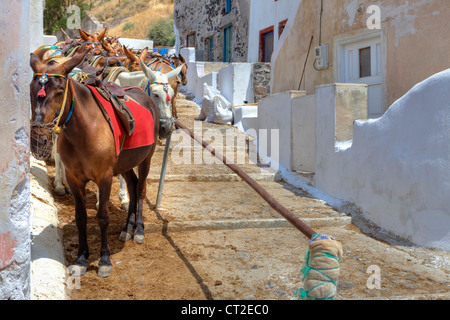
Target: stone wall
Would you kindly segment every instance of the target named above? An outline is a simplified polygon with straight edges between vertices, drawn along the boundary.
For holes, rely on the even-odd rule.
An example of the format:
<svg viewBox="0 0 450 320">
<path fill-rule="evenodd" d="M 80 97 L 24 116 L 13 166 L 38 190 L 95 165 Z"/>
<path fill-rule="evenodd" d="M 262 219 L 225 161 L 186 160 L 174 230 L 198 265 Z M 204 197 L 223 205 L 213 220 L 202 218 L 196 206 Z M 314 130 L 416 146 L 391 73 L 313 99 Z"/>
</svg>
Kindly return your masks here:
<svg viewBox="0 0 450 320">
<path fill-rule="evenodd" d="M 252 78 L 253 82 L 254 102 L 256 103 L 260 101 L 266 97 L 270 95 L 270 90 L 271 68 L 271 63 L 253 63 L 253 74 Z"/>
<path fill-rule="evenodd" d="M 210 61 L 219 62 L 223 61 L 224 53 L 224 28 L 232 24 L 232 49 L 231 56 L 232 62 L 247 62 L 248 39 L 250 0 L 238 0 L 232 1 L 232 9 L 230 13 L 225 13 L 225 1 L 221 0 L 176 0 L 174 8 L 174 18 L 178 35 L 177 40 L 181 47 L 188 47 L 187 40 L 187 36 L 192 33 L 195 33 L 196 61 Z M 213 39 L 213 58 L 209 59 L 208 55 L 209 43 L 210 39 Z"/>
</svg>

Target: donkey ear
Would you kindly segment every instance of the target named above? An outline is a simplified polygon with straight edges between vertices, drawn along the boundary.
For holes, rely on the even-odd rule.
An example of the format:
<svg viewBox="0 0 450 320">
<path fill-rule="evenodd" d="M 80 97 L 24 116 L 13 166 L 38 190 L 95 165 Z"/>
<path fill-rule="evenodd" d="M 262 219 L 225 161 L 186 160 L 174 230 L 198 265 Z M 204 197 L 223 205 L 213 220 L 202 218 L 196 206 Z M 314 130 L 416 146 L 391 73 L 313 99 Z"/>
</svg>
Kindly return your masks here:
<svg viewBox="0 0 450 320">
<path fill-rule="evenodd" d="M 89 39 L 89 35 L 87 33 L 80 29 L 78 29 L 79 31 L 79 33 L 81 37 L 84 41 L 88 41 Z"/>
<path fill-rule="evenodd" d="M 145 61 L 146 57 L 147 59 L 148 51 L 148 47 L 147 47 L 143 49 L 140 56 L 140 59 Z"/>
<path fill-rule="evenodd" d="M 38 67 L 41 63 L 42 65 L 42 60 L 36 55 L 33 53 L 31 53 L 30 56 L 30 65 L 34 72 L 36 73 L 38 70 L 39 72 Z"/>
<path fill-rule="evenodd" d="M 123 47 L 123 50 L 126 56 L 131 60 L 130 56 L 131 54 L 128 49 L 125 45 L 121 46 Z"/>
<path fill-rule="evenodd" d="M 97 39 L 100 41 L 100 40 L 104 39 L 105 36 L 107 31 L 107 27 L 105 27 L 105 30 L 99 35 Z"/>
<path fill-rule="evenodd" d="M 62 64 L 61 66 L 63 69 L 66 75 L 67 75 L 76 67 L 81 63 L 89 51 L 90 50 L 85 50 L 83 53 L 76 55 L 71 59 Z"/>
<path fill-rule="evenodd" d="M 139 59 L 139 64 L 141 69 L 144 73 L 144 74 L 150 81 L 151 82 L 155 82 L 156 78 L 156 76 L 153 71 L 144 64 L 140 58 Z"/>
<path fill-rule="evenodd" d="M 183 63 L 182 65 L 181 65 L 175 69 L 167 73 L 166 74 L 167 77 L 169 81 L 180 73 L 184 65 Z"/>
</svg>

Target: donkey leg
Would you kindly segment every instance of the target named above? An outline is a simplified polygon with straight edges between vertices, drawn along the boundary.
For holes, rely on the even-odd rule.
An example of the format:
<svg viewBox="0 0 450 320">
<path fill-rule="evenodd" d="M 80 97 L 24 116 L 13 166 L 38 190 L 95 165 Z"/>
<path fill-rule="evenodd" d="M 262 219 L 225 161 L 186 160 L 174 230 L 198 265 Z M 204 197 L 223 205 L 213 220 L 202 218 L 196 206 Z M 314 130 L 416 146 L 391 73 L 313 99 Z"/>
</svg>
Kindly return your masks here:
<svg viewBox="0 0 450 320">
<path fill-rule="evenodd" d="M 129 206 L 129 200 L 127 190 L 126 182 L 122 176 L 119 176 L 120 183 L 119 192 L 119 198 L 121 202 L 121 206 L 124 210 L 128 210 Z"/>
<path fill-rule="evenodd" d="M 127 210 L 128 210 L 129 204 L 129 202 L 126 183 L 122 176 L 119 176 L 120 181 L 119 192 L 118 197 L 119 195 L 119 200 L 121 201 L 121 205 L 122 209 Z M 96 194 L 97 196 L 96 208 L 98 209 L 99 207 L 99 192 L 98 189 Z"/>
<path fill-rule="evenodd" d="M 112 179 L 112 175 L 108 174 L 104 176 L 99 185 L 99 205 L 98 212 L 96 217 L 101 233 L 101 248 L 100 252 L 101 256 L 98 266 L 98 276 L 103 277 L 107 277 L 111 274 L 112 270 L 112 264 L 110 260 L 110 249 L 108 244 L 107 231 L 109 224 L 109 218 L 108 207 L 109 199 L 111 191 Z"/>
<path fill-rule="evenodd" d="M 130 200 L 128 207 L 128 215 L 126 223 L 120 235 L 120 240 L 124 242 L 128 241 L 133 237 L 134 229 L 136 225 L 136 208 L 137 204 L 136 199 L 136 195 L 138 179 L 136 175 L 132 169 L 123 175 L 124 180 L 125 179 Z"/>
<path fill-rule="evenodd" d="M 77 258 L 73 264 L 70 269 L 73 274 L 77 276 L 81 276 L 85 274 L 87 270 L 88 266 L 87 260 L 89 257 L 89 250 L 87 240 L 87 234 L 86 230 L 87 222 L 87 215 L 85 205 L 85 189 L 86 183 L 79 181 L 75 178 L 68 176 L 68 183 L 72 193 L 75 203 L 75 218 L 78 231 L 79 243 L 78 253 Z"/>
<path fill-rule="evenodd" d="M 144 242 L 145 237 L 144 233 L 143 210 L 143 201 L 146 196 L 146 192 L 147 178 L 150 168 L 150 163 L 151 157 L 148 157 L 144 162 L 139 165 L 138 170 L 138 174 L 139 178 L 137 188 L 137 199 L 138 203 L 136 217 L 137 215 L 136 224 L 136 229 L 134 235 L 134 242 L 140 244 Z"/>
<path fill-rule="evenodd" d="M 175 93 L 174 97 L 173 97 L 171 102 L 172 106 L 172 116 L 176 119 L 178 118 L 177 114 L 176 105 L 177 93 Z"/>
<path fill-rule="evenodd" d="M 63 165 L 59 155 L 56 151 L 54 152 L 55 168 L 56 169 L 55 176 L 54 185 L 55 189 L 55 193 L 60 196 L 65 195 L 66 193 L 65 187 L 63 183 L 63 179 L 65 178 L 65 174 L 64 165 Z M 54 148 L 56 149 L 55 145 Z"/>
</svg>

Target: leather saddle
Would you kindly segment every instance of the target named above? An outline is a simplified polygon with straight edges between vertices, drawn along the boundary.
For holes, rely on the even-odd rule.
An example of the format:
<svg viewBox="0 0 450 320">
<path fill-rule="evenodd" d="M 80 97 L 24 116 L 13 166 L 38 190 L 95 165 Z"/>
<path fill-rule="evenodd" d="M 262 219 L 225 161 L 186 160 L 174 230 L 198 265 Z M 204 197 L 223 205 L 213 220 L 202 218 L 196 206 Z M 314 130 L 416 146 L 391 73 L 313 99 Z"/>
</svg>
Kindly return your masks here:
<svg viewBox="0 0 450 320">
<path fill-rule="evenodd" d="M 125 90 L 120 86 L 114 83 L 110 82 L 105 82 L 98 80 L 95 84 L 97 91 L 107 100 L 111 103 L 117 112 L 118 117 L 123 125 L 125 130 L 128 135 L 132 135 L 134 131 L 135 127 L 135 120 L 131 112 L 124 102 L 129 101 L 129 98 L 125 94 Z"/>
<path fill-rule="evenodd" d="M 84 84 L 94 86 L 101 95 L 113 105 L 120 120 L 127 134 L 132 135 L 135 128 L 135 120 L 130 110 L 125 103 L 130 99 L 125 94 L 125 90 L 120 86 L 112 82 L 105 82 L 100 79 L 104 68 L 99 69 L 89 66 L 83 68 L 82 72 L 85 73 L 86 77 L 83 81 Z M 97 101 L 105 117 L 110 122 L 109 117 L 99 101 Z"/>
</svg>

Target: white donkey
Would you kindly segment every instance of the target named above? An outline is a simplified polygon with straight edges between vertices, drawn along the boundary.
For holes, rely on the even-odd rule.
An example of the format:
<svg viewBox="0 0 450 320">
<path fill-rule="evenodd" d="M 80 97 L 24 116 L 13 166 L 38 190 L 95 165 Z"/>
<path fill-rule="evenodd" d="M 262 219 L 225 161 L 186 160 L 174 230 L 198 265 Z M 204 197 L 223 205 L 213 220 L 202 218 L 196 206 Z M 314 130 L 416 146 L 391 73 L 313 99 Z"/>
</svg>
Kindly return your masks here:
<svg viewBox="0 0 450 320">
<path fill-rule="evenodd" d="M 181 71 L 184 65 L 182 65 L 166 74 L 159 72 L 155 72 L 148 68 L 140 59 L 140 66 L 143 71 L 129 72 L 121 72 L 114 81 L 117 84 L 123 87 L 135 86 L 144 89 L 161 112 L 160 115 L 160 123 L 159 138 L 163 139 L 167 137 L 172 131 L 174 124 L 174 119 L 171 110 L 171 101 L 174 97 L 175 92 L 174 91 L 169 84 L 170 80 L 177 76 Z M 129 200 L 125 181 L 120 175 L 120 181 L 119 198 L 121 201 L 121 208 L 128 209 Z M 98 191 L 97 193 L 97 207 L 98 205 Z"/>
<path fill-rule="evenodd" d="M 142 71 L 130 72 L 123 72 L 118 75 L 114 82 L 123 87 L 136 86 L 141 88 L 149 95 L 156 106 L 160 107 L 160 110 L 164 110 L 160 115 L 160 128 L 159 137 L 162 139 L 166 138 L 171 131 L 172 127 L 174 124 L 174 119 L 171 111 L 169 112 L 166 106 L 170 105 L 175 93 L 169 84 L 170 80 L 177 76 L 181 71 L 184 65 L 181 65 L 177 68 L 165 74 L 157 71 L 154 71 L 149 68 L 140 59 L 139 63 Z"/>
</svg>

